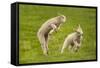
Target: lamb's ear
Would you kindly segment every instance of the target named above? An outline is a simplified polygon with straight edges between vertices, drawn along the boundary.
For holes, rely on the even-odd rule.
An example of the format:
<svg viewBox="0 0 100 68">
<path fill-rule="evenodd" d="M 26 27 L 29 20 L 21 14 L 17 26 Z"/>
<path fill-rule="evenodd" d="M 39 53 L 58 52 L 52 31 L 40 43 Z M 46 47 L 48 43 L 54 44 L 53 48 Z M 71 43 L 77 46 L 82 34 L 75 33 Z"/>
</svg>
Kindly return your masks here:
<svg viewBox="0 0 100 68">
<path fill-rule="evenodd" d="M 78 24 L 77 32 L 81 32 L 82 34 L 82 30 L 80 24 Z"/>
<path fill-rule="evenodd" d="M 79 27 L 80 29 L 80 25 L 79 23 L 77 27 L 73 29 L 75 32 L 78 32 Z"/>
</svg>

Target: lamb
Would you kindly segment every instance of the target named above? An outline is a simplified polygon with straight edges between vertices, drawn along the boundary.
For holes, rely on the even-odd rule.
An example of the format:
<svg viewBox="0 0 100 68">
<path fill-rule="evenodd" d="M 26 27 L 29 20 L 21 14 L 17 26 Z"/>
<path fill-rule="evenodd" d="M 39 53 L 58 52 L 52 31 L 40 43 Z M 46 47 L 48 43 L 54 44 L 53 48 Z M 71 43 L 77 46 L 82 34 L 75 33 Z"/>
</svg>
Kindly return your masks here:
<svg viewBox="0 0 100 68">
<path fill-rule="evenodd" d="M 40 28 L 37 33 L 37 36 L 41 45 L 42 51 L 43 49 L 43 54 L 47 56 L 48 54 L 48 35 L 50 35 L 54 32 L 57 32 L 61 24 L 66 21 L 66 16 L 62 15 L 59 15 L 59 16 L 52 18 L 46 21 Z"/>
<path fill-rule="evenodd" d="M 79 25 L 77 29 L 75 30 L 76 31 L 68 35 L 65 39 L 65 40 L 63 44 L 63 46 L 61 50 L 61 55 L 63 53 L 65 48 L 67 48 L 72 51 L 75 52 L 77 52 L 79 49 L 81 45 L 81 43 L 83 36 L 83 32 L 81 26 Z"/>
</svg>

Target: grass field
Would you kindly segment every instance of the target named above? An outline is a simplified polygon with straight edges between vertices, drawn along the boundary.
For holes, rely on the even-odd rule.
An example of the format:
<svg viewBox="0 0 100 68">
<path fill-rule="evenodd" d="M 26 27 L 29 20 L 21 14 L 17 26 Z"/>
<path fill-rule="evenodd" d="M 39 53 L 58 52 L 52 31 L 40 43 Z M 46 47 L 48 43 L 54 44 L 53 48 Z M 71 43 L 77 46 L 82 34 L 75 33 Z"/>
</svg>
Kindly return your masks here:
<svg viewBox="0 0 100 68">
<path fill-rule="evenodd" d="M 19 8 L 19 41 L 19 63 L 22 64 L 33 63 L 50 62 L 68 61 L 85 60 L 95 60 L 96 58 L 96 9 L 94 8 L 89 8 L 67 7 L 55 7 L 47 6 L 25 5 L 20 5 Z M 57 13 L 60 13 L 66 16 L 67 17 L 67 21 L 63 24 L 58 32 L 53 34 L 49 40 L 49 54 L 50 55 L 46 56 L 43 55 L 41 47 L 36 34 L 41 25 L 47 20 L 53 17 L 57 16 Z M 80 48 L 79 52 L 75 53 L 72 53 L 66 49 L 62 55 L 60 53 L 61 48 L 64 41 L 64 39 L 68 34 L 72 33 L 74 28 L 76 28 L 78 24 L 80 24 L 83 30 L 84 34 L 81 48 Z"/>
</svg>

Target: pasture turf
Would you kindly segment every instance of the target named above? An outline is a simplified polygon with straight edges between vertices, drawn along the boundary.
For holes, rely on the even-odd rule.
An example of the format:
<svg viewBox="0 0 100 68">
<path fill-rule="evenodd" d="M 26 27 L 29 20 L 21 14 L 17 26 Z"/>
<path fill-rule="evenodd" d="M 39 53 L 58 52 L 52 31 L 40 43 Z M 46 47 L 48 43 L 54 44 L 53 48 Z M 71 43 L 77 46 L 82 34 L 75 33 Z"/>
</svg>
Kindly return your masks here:
<svg viewBox="0 0 100 68">
<path fill-rule="evenodd" d="M 28 5 L 21 5 L 20 3 L 19 10 L 19 63 L 22 64 L 33 63 L 50 62 L 55 62 L 68 61 L 85 60 L 95 60 L 96 58 L 96 9 L 94 8 L 88 8 L 70 7 L 59 7 L 55 6 L 55 7 L 50 6 L 46 6 Z M 67 21 L 64 23 L 63 24 L 60 29 L 57 33 L 53 33 L 53 34 L 49 39 L 49 54 L 50 55 L 46 56 L 43 55 L 41 47 L 37 37 L 37 32 L 41 25 L 47 20 L 58 15 L 59 12 L 67 17 Z M 75 28 L 76 28 L 78 24 L 80 24 L 82 28 L 84 33 L 83 38 L 82 44 L 81 47 L 77 53 L 72 53 L 66 48 L 63 54 L 60 54 L 60 52 L 62 45 L 64 41 L 64 39 L 68 34 L 72 33 Z"/>
</svg>

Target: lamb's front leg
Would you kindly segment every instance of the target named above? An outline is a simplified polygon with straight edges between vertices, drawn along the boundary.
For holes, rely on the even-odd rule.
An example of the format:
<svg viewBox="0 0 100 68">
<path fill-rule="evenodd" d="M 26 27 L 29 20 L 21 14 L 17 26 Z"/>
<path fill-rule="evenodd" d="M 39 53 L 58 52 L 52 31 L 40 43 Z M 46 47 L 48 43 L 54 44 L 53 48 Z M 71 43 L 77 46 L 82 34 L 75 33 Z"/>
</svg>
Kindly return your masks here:
<svg viewBox="0 0 100 68">
<path fill-rule="evenodd" d="M 57 26 L 54 24 L 49 25 L 53 28 L 52 29 L 49 33 L 49 35 L 52 35 L 53 32 L 57 32 Z"/>
<path fill-rule="evenodd" d="M 73 52 L 73 45 L 69 45 L 68 48 L 69 51 Z"/>
<path fill-rule="evenodd" d="M 76 52 L 78 51 L 80 47 L 80 43 L 79 43 L 76 41 L 74 41 L 73 51 Z"/>
<path fill-rule="evenodd" d="M 53 31 L 54 32 L 53 28 L 49 33 L 49 35 L 52 35 Z"/>
</svg>

